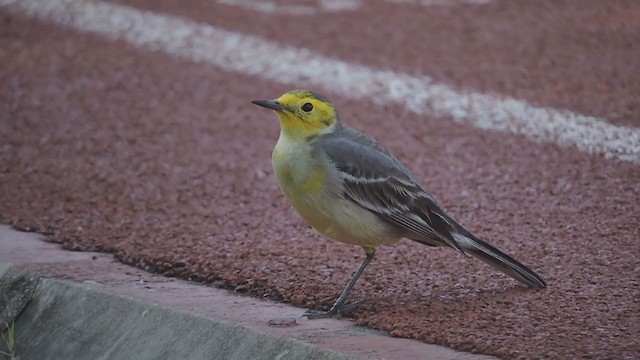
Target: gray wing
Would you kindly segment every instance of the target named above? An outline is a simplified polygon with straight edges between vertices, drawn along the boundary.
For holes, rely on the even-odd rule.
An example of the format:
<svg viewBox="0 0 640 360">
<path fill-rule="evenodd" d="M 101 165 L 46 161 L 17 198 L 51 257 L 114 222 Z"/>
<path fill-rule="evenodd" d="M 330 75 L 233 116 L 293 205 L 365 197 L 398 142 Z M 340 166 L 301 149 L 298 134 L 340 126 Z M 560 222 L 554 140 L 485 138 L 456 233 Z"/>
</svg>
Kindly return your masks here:
<svg viewBox="0 0 640 360">
<path fill-rule="evenodd" d="M 338 168 L 344 187 L 344 196 L 381 217 L 405 230 L 409 238 L 434 246 L 445 245 L 465 253 L 452 235 L 458 225 L 444 213 L 433 198 L 420 184 L 404 165 L 373 139 L 350 128 L 344 127 L 334 133 L 321 136 L 313 140 L 316 149 L 322 152 Z"/>
</svg>

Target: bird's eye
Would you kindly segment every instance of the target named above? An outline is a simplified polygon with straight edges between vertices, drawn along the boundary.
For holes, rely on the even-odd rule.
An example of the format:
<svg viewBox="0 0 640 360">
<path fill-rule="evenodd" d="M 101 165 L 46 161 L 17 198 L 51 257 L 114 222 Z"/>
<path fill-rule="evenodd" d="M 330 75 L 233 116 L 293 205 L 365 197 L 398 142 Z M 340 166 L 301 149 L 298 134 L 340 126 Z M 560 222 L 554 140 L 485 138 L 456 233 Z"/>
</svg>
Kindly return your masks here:
<svg viewBox="0 0 640 360">
<path fill-rule="evenodd" d="M 302 110 L 306 112 L 311 112 L 309 111 L 313 110 L 313 105 L 310 103 L 305 103 L 301 108 Z"/>
</svg>

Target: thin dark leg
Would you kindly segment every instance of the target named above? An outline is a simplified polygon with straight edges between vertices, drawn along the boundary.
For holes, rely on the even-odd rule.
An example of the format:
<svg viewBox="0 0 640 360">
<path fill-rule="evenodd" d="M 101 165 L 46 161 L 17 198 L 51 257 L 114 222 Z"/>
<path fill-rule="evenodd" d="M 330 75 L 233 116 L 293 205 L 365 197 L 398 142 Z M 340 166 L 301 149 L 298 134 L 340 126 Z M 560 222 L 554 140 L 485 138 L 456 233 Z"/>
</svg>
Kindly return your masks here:
<svg viewBox="0 0 640 360">
<path fill-rule="evenodd" d="M 343 309 L 345 308 L 345 302 L 348 295 L 351 290 L 365 269 L 374 258 L 375 249 L 365 249 L 366 255 L 367 255 L 365 259 L 359 267 L 356 272 L 352 277 L 349 282 L 340 295 L 329 311 L 325 312 L 309 310 L 302 316 L 306 316 L 310 319 L 324 318 L 331 317 L 335 316 L 339 318 Z"/>
</svg>

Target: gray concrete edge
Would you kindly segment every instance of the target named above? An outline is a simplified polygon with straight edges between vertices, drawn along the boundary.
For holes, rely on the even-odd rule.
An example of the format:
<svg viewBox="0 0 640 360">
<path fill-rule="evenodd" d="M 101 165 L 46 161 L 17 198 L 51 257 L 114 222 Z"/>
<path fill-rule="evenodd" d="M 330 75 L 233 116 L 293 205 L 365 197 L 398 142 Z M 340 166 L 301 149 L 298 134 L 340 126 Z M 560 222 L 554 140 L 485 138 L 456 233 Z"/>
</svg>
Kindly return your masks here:
<svg viewBox="0 0 640 360">
<path fill-rule="evenodd" d="M 48 358 L 53 359 L 211 359 L 219 358 L 230 359 L 354 359 L 349 356 L 315 346 L 296 339 L 278 337 L 213 319 L 205 318 L 141 301 L 127 296 L 109 293 L 95 285 L 79 284 L 68 281 L 41 277 L 30 301 L 15 320 L 16 330 L 16 352 L 21 360 Z M 0 283 L 23 277 L 33 278 L 33 273 L 2 264 Z M 4 341 L 0 347 L 5 353 L 7 345 Z"/>
<path fill-rule="evenodd" d="M 496 359 L 491 356 L 462 352 L 441 346 L 408 339 L 392 337 L 388 333 L 359 326 L 350 318 L 308 320 L 303 315 L 304 309 L 265 299 L 248 296 L 236 292 L 179 279 L 162 276 L 117 262 L 112 255 L 103 253 L 66 251 L 58 244 L 49 242 L 40 234 L 13 230 L 10 226 L 0 225 L 0 268 L 3 263 L 13 263 L 16 270 L 40 274 L 45 278 L 70 280 L 101 292 L 133 299 L 147 306 L 155 305 L 200 318 L 222 322 L 277 338 L 294 340 L 336 353 L 359 358 L 387 360 L 397 359 L 464 360 Z M 29 291 L 18 290 L 18 294 L 23 300 L 16 303 L 15 309 L 3 312 L 2 300 L 6 297 L 0 296 L 0 316 L 12 317 L 29 299 Z M 18 281 L 14 289 L 34 289 L 38 276 L 32 276 L 36 282 Z M 167 336 L 166 332 L 151 330 L 148 336 Z M 48 354 L 43 358 L 58 358 Z M 0 295 L 7 293 L 0 287 Z M 67 303 L 74 304 L 75 298 Z M 72 320 L 75 313 L 71 313 Z"/>
</svg>

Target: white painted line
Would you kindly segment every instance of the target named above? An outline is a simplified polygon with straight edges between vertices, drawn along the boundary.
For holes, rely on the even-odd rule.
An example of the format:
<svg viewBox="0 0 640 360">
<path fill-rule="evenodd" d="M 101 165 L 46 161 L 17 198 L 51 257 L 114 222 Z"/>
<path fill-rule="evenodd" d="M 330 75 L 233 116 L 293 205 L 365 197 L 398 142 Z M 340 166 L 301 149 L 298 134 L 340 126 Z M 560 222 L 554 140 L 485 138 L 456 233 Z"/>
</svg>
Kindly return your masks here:
<svg viewBox="0 0 640 360">
<path fill-rule="evenodd" d="M 486 4 L 492 1 L 490 0 L 386 0 L 386 1 L 394 3 L 420 4 L 425 6 L 444 5 L 454 5 L 464 3 L 477 5 Z"/>
<path fill-rule="evenodd" d="M 332 93 L 353 99 L 370 98 L 382 103 L 396 102 L 419 115 L 443 117 L 480 128 L 523 135 L 535 141 L 572 145 L 585 152 L 602 154 L 607 157 L 630 161 L 640 160 L 640 129 L 609 124 L 604 119 L 581 115 L 576 113 L 533 106 L 521 100 L 458 90 L 443 84 L 436 83 L 428 77 L 375 69 L 323 56 L 307 49 L 288 46 L 253 36 L 239 34 L 182 18 L 156 14 L 110 3 L 81 0 L 0 0 L 0 4 L 8 9 L 45 19 L 66 27 L 98 34 L 113 39 L 121 39 L 138 46 L 200 62 L 207 62 L 224 70 L 246 74 L 286 84 L 296 88 L 307 86 L 324 88 Z"/>
<path fill-rule="evenodd" d="M 289 3 L 282 3 L 277 0 L 211 0 L 219 3 L 236 6 L 240 6 L 250 10 L 270 14 L 284 14 L 298 16 L 304 16 L 313 15 L 324 12 L 329 13 L 333 13 L 347 11 L 354 11 L 362 8 L 363 4 L 361 0 L 316 0 L 315 3 L 306 2 L 301 4 Z M 384 0 L 391 3 L 398 3 L 417 4 L 427 6 L 435 6 L 452 5 L 464 3 L 477 5 L 489 3 L 492 0 Z"/>
<path fill-rule="evenodd" d="M 282 4 L 276 0 L 213 0 L 219 3 L 244 7 L 251 10 L 270 14 L 274 13 L 292 15 L 313 15 L 320 12 L 333 12 L 348 11 L 358 9 L 361 4 L 360 0 L 320 0 L 313 4 Z"/>
</svg>

